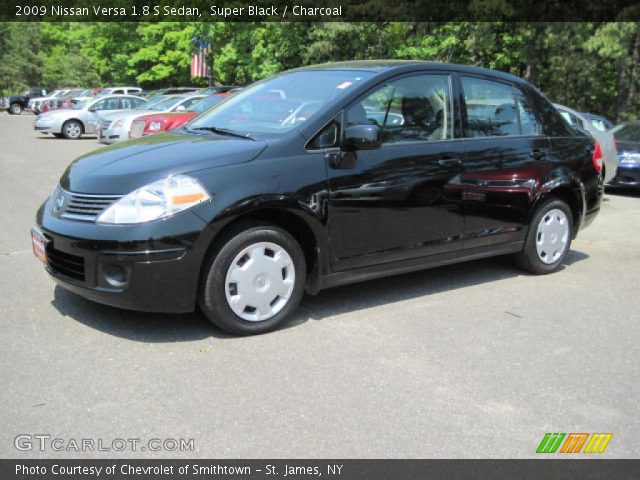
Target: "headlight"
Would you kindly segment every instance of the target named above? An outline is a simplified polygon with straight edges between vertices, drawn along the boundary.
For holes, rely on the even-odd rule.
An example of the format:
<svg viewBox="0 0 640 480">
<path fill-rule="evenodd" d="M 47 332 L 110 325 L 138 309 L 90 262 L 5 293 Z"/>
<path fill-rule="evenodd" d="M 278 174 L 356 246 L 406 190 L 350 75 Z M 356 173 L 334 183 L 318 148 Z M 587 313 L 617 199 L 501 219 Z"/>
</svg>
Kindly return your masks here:
<svg viewBox="0 0 640 480">
<path fill-rule="evenodd" d="M 159 131 L 161 128 L 161 122 L 155 121 L 151 122 L 150 122 L 148 130 L 151 131 Z"/>
<path fill-rule="evenodd" d="M 123 123 L 123 119 L 119 119 L 115 120 L 112 126 L 113 129 L 121 127 Z"/>
<path fill-rule="evenodd" d="M 211 197 L 204 187 L 195 179 L 186 175 L 175 175 L 137 189 L 119 200 L 102 213 L 97 219 L 97 223 L 122 224 L 133 224 L 147 222 L 167 217 L 211 199 Z"/>
</svg>

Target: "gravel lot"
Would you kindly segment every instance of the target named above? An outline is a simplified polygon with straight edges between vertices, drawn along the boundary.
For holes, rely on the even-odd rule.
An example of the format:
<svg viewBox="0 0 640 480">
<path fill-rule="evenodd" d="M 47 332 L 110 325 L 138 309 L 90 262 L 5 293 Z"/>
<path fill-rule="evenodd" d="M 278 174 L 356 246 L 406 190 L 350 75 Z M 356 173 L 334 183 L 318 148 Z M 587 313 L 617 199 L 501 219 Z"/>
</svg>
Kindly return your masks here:
<svg viewBox="0 0 640 480">
<path fill-rule="evenodd" d="M 2 205 L 0 212 L 1 321 L 0 458 L 103 458 L 122 457 L 335 458 L 532 457 L 545 432 L 614 432 L 603 458 L 640 457 L 640 198 L 631 194 L 607 194 L 600 216 L 574 243 L 565 268 L 551 276 L 530 276 L 514 268 L 508 258 L 490 259 L 328 290 L 304 299 L 294 322 L 272 334 L 247 338 L 231 338 L 210 325 L 201 314 L 177 315 L 142 314 L 94 304 L 56 286 L 32 254 L 29 235 L 36 209 L 49 193 L 67 164 L 79 155 L 101 147 L 93 137 L 71 142 L 33 132 L 33 115 L 11 116 L 0 112 L 0 133 Z M 133 452 L 17 451 L 13 439 L 20 434 L 46 434 L 63 439 L 102 438 L 107 446 L 116 438 L 194 438 L 194 452 Z"/>
</svg>

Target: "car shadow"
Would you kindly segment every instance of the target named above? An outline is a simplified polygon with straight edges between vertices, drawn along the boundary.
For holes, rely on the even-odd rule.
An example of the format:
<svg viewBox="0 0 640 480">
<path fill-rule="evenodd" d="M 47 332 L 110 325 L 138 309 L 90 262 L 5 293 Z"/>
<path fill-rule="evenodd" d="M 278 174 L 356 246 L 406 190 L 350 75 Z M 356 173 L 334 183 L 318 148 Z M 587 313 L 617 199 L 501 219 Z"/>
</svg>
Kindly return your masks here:
<svg viewBox="0 0 640 480">
<path fill-rule="evenodd" d="M 640 197 L 640 188 L 620 187 L 606 187 L 605 192 L 608 195 L 624 196 L 629 197 L 633 197 L 637 198 Z"/>
<path fill-rule="evenodd" d="M 293 316 L 281 329 L 293 328 L 310 320 L 320 321 L 328 317 L 425 296 L 528 274 L 518 269 L 507 255 L 389 277 L 325 290 L 314 296 L 305 295 L 298 309 Z M 166 314 L 129 311 L 92 302 L 61 287 L 56 285 L 52 304 L 61 315 L 69 317 L 87 326 L 111 335 L 134 341 L 152 343 L 198 341 L 206 338 L 231 339 L 237 338 L 214 327 L 200 311 L 184 314 Z M 589 255 L 572 249 L 567 257 L 562 268 L 586 259 Z"/>
<path fill-rule="evenodd" d="M 48 135 L 46 135 L 35 137 L 41 140 L 56 140 L 63 141 L 92 140 L 97 140 L 97 136 L 83 136 L 77 139 L 73 140 L 68 139 L 60 137 L 60 138 Z"/>
</svg>

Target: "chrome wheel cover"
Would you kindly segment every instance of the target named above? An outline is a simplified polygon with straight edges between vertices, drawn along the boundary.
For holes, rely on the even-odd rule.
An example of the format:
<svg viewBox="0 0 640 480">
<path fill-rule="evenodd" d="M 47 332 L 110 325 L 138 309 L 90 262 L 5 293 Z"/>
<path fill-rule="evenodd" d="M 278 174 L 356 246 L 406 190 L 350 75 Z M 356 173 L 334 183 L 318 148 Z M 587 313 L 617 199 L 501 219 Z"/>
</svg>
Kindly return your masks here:
<svg viewBox="0 0 640 480">
<path fill-rule="evenodd" d="M 64 128 L 65 128 L 65 133 L 70 137 L 75 138 L 79 137 L 81 133 L 81 129 L 79 125 L 75 122 L 71 122 L 67 124 L 66 124 Z"/>
<path fill-rule="evenodd" d="M 20 105 L 15 104 L 11 106 L 11 111 L 13 114 L 17 114 L 21 113 L 22 107 L 21 109 Z"/>
<path fill-rule="evenodd" d="M 234 258 L 226 274 L 225 287 L 225 293 L 228 304 L 234 313 L 244 320 L 254 322 L 268 320 L 280 312 L 285 306 L 292 295 L 295 283 L 295 269 L 292 258 L 285 249 L 278 245 L 270 242 L 260 242 L 246 247 Z"/>
<path fill-rule="evenodd" d="M 570 230 L 567 216 L 561 209 L 552 209 L 543 216 L 538 225 L 536 235 L 536 248 L 539 259 L 546 264 L 553 264 L 562 256 L 567 248 L 569 240 L 569 232 Z"/>
</svg>

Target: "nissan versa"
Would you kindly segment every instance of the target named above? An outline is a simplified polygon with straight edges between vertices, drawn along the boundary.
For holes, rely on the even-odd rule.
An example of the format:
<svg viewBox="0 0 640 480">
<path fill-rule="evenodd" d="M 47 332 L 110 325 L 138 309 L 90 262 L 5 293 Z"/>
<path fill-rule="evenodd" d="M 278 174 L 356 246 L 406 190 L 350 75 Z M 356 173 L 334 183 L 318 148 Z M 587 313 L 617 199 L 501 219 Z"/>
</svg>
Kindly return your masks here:
<svg viewBox="0 0 640 480">
<path fill-rule="evenodd" d="M 275 328 L 294 312 L 305 290 L 311 294 L 328 287 L 494 255 L 513 254 L 520 267 L 539 275 L 559 269 L 578 231 L 591 223 L 599 210 L 603 192 L 602 153 L 598 143 L 570 125 L 538 91 L 523 80 L 504 73 L 467 66 L 398 61 L 373 61 L 325 64 L 288 71 L 256 83 L 190 121 L 178 130 L 126 142 L 82 156 L 69 165 L 49 198 L 37 212 L 37 226 L 32 230 L 33 250 L 59 285 L 94 301 L 130 309 L 164 312 L 189 312 L 198 306 L 215 325 L 235 334 L 261 333 Z"/>
</svg>

